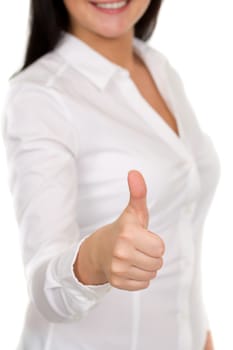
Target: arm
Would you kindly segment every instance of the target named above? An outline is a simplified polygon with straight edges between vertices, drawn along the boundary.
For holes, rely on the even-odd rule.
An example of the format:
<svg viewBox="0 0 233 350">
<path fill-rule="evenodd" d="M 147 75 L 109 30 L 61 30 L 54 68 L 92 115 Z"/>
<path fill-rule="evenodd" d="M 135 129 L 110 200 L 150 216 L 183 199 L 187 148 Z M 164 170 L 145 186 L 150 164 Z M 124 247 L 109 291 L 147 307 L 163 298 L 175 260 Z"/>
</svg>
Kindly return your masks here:
<svg viewBox="0 0 233 350">
<path fill-rule="evenodd" d="M 79 150 L 77 141 L 78 137 L 75 133 L 60 99 L 54 91 L 28 83 L 20 84 L 20 89 L 17 84 L 10 89 L 4 111 L 4 122 L 2 129 L 9 172 L 9 183 L 14 202 L 14 207 L 20 235 L 23 261 L 28 288 L 29 297 L 43 316 L 51 322 L 70 322 L 81 319 L 90 309 L 96 305 L 111 288 L 110 283 L 91 285 L 83 284 L 74 273 L 73 266 L 81 244 L 87 237 L 80 238 L 80 228 L 77 221 L 78 205 L 78 184 L 79 174 L 77 166 L 77 158 L 79 154 Z"/>
</svg>

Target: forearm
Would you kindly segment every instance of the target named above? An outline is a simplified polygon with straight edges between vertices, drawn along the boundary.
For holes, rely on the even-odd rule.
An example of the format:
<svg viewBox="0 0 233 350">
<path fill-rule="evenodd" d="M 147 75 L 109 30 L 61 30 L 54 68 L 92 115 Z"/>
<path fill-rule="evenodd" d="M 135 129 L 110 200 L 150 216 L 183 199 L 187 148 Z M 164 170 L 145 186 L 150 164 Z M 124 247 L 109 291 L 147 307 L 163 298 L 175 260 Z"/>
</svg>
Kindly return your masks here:
<svg viewBox="0 0 233 350">
<path fill-rule="evenodd" d="M 101 283 L 94 285 L 85 285 L 75 276 L 73 267 L 81 245 L 89 238 L 85 237 L 77 243 L 74 243 L 65 251 L 52 257 L 39 266 L 27 269 L 27 276 L 29 287 L 30 298 L 44 317 L 51 322 L 68 322 L 77 321 L 81 318 L 104 297 L 104 295 L 110 291 L 111 287 L 109 283 Z M 93 282 L 88 279 L 87 283 Z"/>
<path fill-rule="evenodd" d="M 79 320 L 91 310 L 111 289 L 111 284 L 88 285 L 82 284 L 74 274 L 73 267 L 80 245 L 87 237 L 80 239 L 81 231 L 77 219 L 79 204 L 79 190 L 77 183 L 79 172 L 77 161 L 79 151 L 77 147 L 77 135 L 67 117 L 63 104 L 54 91 L 37 86 L 32 89 L 31 85 L 25 84 L 23 88 L 13 90 L 11 97 L 14 97 L 5 112 L 6 122 L 4 132 L 4 141 L 10 173 L 10 189 L 14 198 L 15 212 L 20 234 L 23 260 L 30 300 L 40 313 L 50 322 L 71 322 Z M 32 112 L 29 104 L 36 106 Z M 86 276 L 81 276 L 87 283 Z M 81 273 L 86 270 L 82 266 Z"/>
</svg>

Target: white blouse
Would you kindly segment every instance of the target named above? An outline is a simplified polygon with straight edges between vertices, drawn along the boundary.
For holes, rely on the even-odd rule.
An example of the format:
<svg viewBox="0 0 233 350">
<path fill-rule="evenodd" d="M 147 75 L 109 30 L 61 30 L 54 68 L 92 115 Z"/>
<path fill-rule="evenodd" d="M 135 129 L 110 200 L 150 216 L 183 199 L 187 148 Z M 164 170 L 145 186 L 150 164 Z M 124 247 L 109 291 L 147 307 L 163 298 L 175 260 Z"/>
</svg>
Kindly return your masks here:
<svg viewBox="0 0 233 350">
<path fill-rule="evenodd" d="M 42 57 L 10 81 L 2 116 L 2 133 L 6 151 L 9 173 L 9 184 L 12 195 L 19 230 L 23 261 L 28 289 L 29 301 L 17 350 L 203 350 L 209 323 L 202 294 L 201 277 L 201 246 L 204 223 L 220 177 L 220 161 L 210 136 L 202 130 L 185 92 L 183 81 L 163 53 L 138 38 L 133 39 L 134 50 L 144 61 L 168 106 L 175 116 L 179 131 L 179 137 L 173 130 L 142 96 L 131 78 L 129 71 L 109 60 L 84 42 L 68 32 L 63 32 L 64 36 L 55 49 Z M 84 239 L 101 227 L 117 219 L 128 203 L 129 197 L 127 174 L 130 169 L 140 170 L 146 182 L 149 217 L 148 230 L 159 234 L 164 241 L 166 249 L 162 267 L 147 289 L 132 291 L 115 288 L 109 283 L 97 285 L 84 285 L 74 275 L 72 266 L 80 245 Z"/>
</svg>

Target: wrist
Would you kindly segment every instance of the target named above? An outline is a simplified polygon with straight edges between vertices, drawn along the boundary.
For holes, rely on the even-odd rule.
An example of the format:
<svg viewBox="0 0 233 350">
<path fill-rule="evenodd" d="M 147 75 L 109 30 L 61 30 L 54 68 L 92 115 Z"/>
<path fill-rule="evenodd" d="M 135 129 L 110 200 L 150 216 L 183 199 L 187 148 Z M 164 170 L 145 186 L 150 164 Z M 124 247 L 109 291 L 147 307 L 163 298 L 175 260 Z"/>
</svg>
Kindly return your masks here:
<svg viewBox="0 0 233 350">
<path fill-rule="evenodd" d="M 99 266 L 98 259 L 98 250 L 96 246 L 97 244 L 97 238 L 95 233 L 85 239 L 80 246 L 76 259 L 73 266 L 75 275 L 80 282 L 87 285 L 93 285 L 106 283 L 107 281 L 104 275 Z"/>
</svg>

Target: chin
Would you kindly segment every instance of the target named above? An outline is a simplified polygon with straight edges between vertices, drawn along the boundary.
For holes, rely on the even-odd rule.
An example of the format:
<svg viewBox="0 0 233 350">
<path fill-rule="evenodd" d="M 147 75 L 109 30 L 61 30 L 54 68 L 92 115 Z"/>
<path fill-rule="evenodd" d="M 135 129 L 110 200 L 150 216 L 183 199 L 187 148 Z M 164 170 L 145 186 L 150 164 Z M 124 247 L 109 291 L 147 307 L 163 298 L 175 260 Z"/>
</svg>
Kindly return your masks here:
<svg viewBox="0 0 233 350">
<path fill-rule="evenodd" d="M 122 25 L 120 28 L 107 27 L 100 29 L 102 30 L 95 31 L 96 35 L 103 37 L 110 38 L 118 38 L 125 35 L 130 31 L 133 29 L 126 27 L 124 29 Z"/>
<path fill-rule="evenodd" d="M 110 39 L 116 39 L 121 37 L 126 33 L 117 33 L 119 34 L 113 33 L 110 33 L 106 34 L 98 34 L 98 35 L 107 39 L 107 38 Z"/>
</svg>

